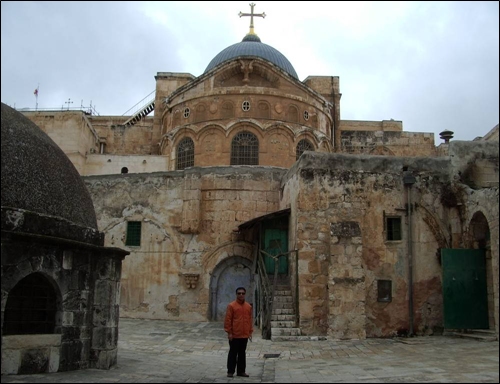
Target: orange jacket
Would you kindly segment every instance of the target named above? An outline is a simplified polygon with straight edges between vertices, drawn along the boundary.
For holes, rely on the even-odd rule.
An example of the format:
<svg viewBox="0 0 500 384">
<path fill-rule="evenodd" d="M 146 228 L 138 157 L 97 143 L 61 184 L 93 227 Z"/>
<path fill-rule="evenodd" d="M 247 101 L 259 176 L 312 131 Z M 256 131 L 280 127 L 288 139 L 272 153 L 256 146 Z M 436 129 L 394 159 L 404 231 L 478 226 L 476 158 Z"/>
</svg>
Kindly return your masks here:
<svg viewBox="0 0 500 384">
<path fill-rule="evenodd" d="M 253 331 L 252 310 L 252 306 L 245 301 L 242 305 L 236 299 L 227 306 L 226 314 L 224 324 L 224 329 L 228 334 L 232 334 L 232 338 L 248 338 L 252 336 Z"/>
</svg>

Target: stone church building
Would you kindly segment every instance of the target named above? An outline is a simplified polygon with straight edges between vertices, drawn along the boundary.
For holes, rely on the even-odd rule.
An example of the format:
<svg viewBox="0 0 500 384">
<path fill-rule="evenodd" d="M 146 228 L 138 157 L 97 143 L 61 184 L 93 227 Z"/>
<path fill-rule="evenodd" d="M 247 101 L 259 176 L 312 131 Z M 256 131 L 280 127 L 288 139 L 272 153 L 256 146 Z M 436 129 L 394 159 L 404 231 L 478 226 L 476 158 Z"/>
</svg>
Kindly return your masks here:
<svg viewBox="0 0 500 384">
<path fill-rule="evenodd" d="M 274 339 L 325 336 L 346 340 L 411 334 L 428 335 L 448 329 L 490 329 L 498 335 L 498 175 L 498 127 L 470 127 L 488 133 L 473 141 L 453 141 L 453 132 L 443 130 L 442 143 L 436 145 L 433 133 L 404 132 L 401 120 L 363 121 L 341 119 L 341 85 L 338 76 L 310 76 L 300 81 L 291 62 L 276 49 L 264 43 L 253 30 L 253 7 L 249 34 L 208 60 L 206 70 L 197 77 L 187 73 L 157 72 L 155 96 L 131 116 L 102 116 L 83 111 L 22 111 L 60 146 L 80 173 L 93 201 L 99 230 L 105 234 L 105 245 L 131 252 L 123 261 L 120 298 L 120 317 L 192 321 L 220 321 L 238 286 L 247 286 L 247 300 L 253 304 L 255 318 L 265 337 Z"/>
</svg>

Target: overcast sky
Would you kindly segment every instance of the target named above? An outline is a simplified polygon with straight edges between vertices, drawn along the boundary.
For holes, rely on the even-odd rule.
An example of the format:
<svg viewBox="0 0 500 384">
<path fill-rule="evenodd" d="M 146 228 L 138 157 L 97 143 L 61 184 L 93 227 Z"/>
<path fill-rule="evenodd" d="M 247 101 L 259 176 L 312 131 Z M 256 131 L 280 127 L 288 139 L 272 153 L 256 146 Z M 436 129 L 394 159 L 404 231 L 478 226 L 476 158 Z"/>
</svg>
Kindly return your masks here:
<svg viewBox="0 0 500 384">
<path fill-rule="evenodd" d="M 312 75 L 339 76 L 341 94 L 341 120 L 402 120 L 404 132 L 434 132 L 436 145 L 441 143 L 439 133 L 446 129 L 455 132 L 454 140 L 471 140 L 478 136 L 483 136 L 499 123 L 499 2 L 293 2 L 255 1 L 255 13 L 266 13 L 265 19 L 255 17 L 255 31 L 262 41 L 284 54 L 294 67 L 301 81 Z M 159 72 L 184 72 L 200 77 L 212 58 L 225 48 L 241 41 L 249 29 L 249 17 L 238 17 L 239 12 L 250 12 L 249 1 L 208 2 L 39 2 L 1 1 L 1 102 L 16 108 L 36 108 L 35 88 L 39 87 L 38 109 L 88 106 L 92 103 L 99 115 L 122 115 L 155 90 L 155 75 Z"/>
</svg>

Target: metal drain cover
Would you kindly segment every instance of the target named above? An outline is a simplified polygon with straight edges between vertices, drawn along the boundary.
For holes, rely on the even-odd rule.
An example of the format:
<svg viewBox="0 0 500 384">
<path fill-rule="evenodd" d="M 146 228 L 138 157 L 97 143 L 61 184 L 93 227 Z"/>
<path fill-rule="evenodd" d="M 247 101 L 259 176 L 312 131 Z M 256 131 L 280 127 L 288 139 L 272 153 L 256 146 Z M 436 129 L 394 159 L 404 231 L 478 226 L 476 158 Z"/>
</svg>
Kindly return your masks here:
<svg viewBox="0 0 500 384">
<path fill-rule="evenodd" d="M 264 354 L 264 358 L 277 358 L 281 355 L 279 353 L 277 354 Z"/>
</svg>

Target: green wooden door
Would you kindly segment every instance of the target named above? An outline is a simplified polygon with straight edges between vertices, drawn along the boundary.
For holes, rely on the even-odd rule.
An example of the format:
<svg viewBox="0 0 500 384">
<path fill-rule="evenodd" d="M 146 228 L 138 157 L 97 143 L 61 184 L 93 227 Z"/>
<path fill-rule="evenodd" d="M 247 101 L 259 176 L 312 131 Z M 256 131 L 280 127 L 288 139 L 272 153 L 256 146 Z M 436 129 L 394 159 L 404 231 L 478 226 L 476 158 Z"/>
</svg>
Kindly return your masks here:
<svg viewBox="0 0 500 384">
<path fill-rule="evenodd" d="M 288 251 L 288 245 L 287 230 L 278 228 L 264 228 L 263 244 L 262 249 L 268 254 L 275 256 L 282 254 L 284 256 L 279 257 L 278 274 L 288 274 L 288 255 L 286 254 Z M 274 274 L 275 268 L 275 259 L 264 254 L 264 261 L 266 268 L 266 272 L 269 274 Z"/>
<path fill-rule="evenodd" d="M 443 303 L 444 327 L 448 329 L 489 329 L 488 318 L 487 293 L 485 257 L 485 252 L 481 249 L 441 249 L 441 255 L 443 278 Z"/>
</svg>

